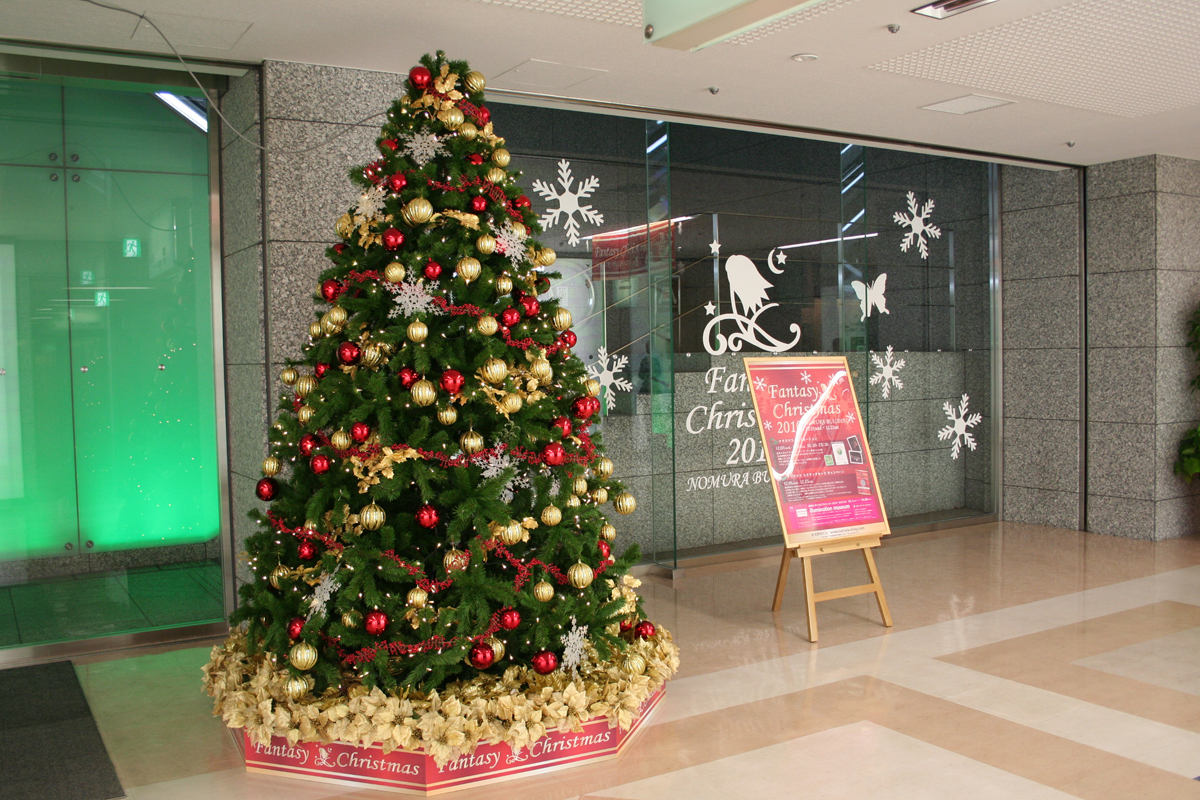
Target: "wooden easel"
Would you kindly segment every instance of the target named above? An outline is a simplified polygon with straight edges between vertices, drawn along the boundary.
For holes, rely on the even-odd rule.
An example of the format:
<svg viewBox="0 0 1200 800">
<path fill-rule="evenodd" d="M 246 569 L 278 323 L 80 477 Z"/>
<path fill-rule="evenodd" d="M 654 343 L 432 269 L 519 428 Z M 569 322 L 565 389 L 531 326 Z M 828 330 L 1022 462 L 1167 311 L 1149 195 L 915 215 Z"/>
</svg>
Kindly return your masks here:
<svg viewBox="0 0 1200 800">
<path fill-rule="evenodd" d="M 791 560 L 796 557 L 802 560 L 806 604 L 807 620 L 810 641 L 815 643 L 818 639 L 816 608 L 817 602 L 870 593 L 875 593 L 883 624 L 890 628 L 893 623 L 871 549 L 880 545 L 880 536 L 862 538 L 808 543 L 795 547 L 789 547 L 784 550 L 774 596 L 772 610 L 777 613 L 781 607 Z M 811 560 L 815 556 L 847 551 L 861 549 L 871 582 L 867 584 L 819 592 L 814 592 Z"/>
</svg>

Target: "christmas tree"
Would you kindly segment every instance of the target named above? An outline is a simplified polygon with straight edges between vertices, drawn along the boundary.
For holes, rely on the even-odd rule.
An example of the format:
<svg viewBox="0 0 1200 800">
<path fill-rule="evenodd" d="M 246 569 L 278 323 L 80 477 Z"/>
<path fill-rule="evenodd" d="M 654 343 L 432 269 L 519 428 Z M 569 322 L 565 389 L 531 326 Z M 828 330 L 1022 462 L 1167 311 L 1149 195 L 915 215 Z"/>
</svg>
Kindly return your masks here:
<svg viewBox="0 0 1200 800">
<path fill-rule="evenodd" d="M 529 237 L 541 230 L 483 103 L 484 76 L 438 52 L 410 71 L 406 93 L 392 105 L 378 140 L 379 159 L 350 171 L 360 191 L 356 205 L 335 223 L 340 242 L 329 249 L 304 358 L 282 370 L 281 381 L 293 390 L 282 398 L 256 494 L 271 505 L 244 553 L 256 580 L 242 587 L 232 635 L 206 667 L 206 685 L 229 725 L 246 727 L 260 740 L 272 735 L 425 748 L 442 760 L 488 740 L 523 746 L 553 727 L 605 714 L 621 725 L 677 667 L 677 651 L 668 633 L 644 619 L 629 569 L 639 558 L 636 545 L 617 555 L 612 548 L 616 532 L 601 510 L 609 501 L 620 514 L 636 508 L 594 432 L 600 387 L 573 353 L 572 315 L 549 294 L 555 253 Z M 440 714 L 446 725 L 429 727 L 428 714 Z"/>
</svg>

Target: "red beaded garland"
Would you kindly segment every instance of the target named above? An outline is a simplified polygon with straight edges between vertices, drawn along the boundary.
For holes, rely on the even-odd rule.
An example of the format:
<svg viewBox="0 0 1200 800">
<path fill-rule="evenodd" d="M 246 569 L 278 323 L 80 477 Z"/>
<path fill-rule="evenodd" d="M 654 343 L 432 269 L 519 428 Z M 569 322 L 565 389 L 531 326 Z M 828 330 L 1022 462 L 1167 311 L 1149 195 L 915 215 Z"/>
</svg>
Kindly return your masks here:
<svg viewBox="0 0 1200 800">
<path fill-rule="evenodd" d="M 277 484 L 272 478 L 264 477 L 257 482 L 255 491 L 258 498 L 263 501 L 271 501 L 275 496 L 277 492 Z"/>
<path fill-rule="evenodd" d="M 319 454 L 312 457 L 310 464 L 313 472 L 316 474 L 322 474 L 328 471 L 331 465 L 331 461 L 329 457 L 323 454 Z"/>
<path fill-rule="evenodd" d="M 554 671 L 558 666 L 558 658 L 556 654 L 550 651 L 541 651 L 533 656 L 531 660 L 533 668 L 538 674 L 545 675 Z"/>
<path fill-rule="evenodd" d="M 426 504 L 419 508 L 415 516 L 417 523 L 423 527 L 429 528 L 433 528 L 437 526 L 440 520 L 439 512 L 432 505 Z"/>
<path fill-rule="evenodd" d="M 339 360 L 343 363 L 348 365 L 357 362 L 361 354 L 359 346 L 354 342 L 342 342 L 337 349 L 337 353 Z"/>
<path fill-rule="evenodd" d="M 403 244 L 405 240 L 404 234 L 394 227 L 390 227 L 383 232 L 382 239 L 383 244 L 386 250 L 393 251 L 399 249 Z"/>
<path fill-rule="evenodd" d="M 449 369 L 444 372 L 440 379 L 440 386 L 449 393 L 454 394 L 460 392 L 465 383 L 465 378 L 461 372 L 453 369 Z"/>
<path fill-rule="evenodd" d="M 364 628 L 367 633 L 371 635 L 380 635 L 386 630 L 388 623 L 388 617 L 384 612 L 377 610 L 373 610 L 366 614 L 364 620 Z"/>
<path fill-rule="evenodd" d="M 353 440 L 358 443 L 363 443 L 371 436 L 371 430 L 369 426 L 360 422 L 355 422 L 351 428 L 351 435 Z"/>
</svg>

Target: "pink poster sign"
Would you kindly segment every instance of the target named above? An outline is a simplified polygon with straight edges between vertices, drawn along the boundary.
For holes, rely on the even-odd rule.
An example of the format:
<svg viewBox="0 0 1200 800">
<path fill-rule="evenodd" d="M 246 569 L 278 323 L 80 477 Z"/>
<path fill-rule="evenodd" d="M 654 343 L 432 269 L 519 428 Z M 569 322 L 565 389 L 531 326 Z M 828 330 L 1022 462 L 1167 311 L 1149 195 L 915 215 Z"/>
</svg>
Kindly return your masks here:
<svg viewBox="0 0 1200 800">
<path fill-rule="evenodd" d="M 845 357 L 794 357 L 786 358 L 746 358 L 744 362 L 786 542 L 791 548 L 810 542 L 888 534 L 889 529 L 851 377 Z"/>
</svg>

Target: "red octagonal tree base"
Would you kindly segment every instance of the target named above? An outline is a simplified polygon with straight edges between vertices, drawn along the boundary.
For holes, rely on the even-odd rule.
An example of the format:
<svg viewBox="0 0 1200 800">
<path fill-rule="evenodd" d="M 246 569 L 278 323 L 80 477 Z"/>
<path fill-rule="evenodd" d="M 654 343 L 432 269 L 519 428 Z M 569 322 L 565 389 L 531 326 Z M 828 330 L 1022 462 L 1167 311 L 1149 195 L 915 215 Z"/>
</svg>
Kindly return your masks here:
<svg viewBox="0 0 1200 800">
<path fill-rule="evenodd" d="M 610 726 L 607 718 L 594 719 L 584 724 L 581 733 L 552 732 L 518 754 L 514 754 L 508 744 L 480 744 L 472 754 L 450 762 L 440 768 L 426 753 L 395 750 L 385 755 L 378 745 L 366 748 L 345 744 L 300 743 L 292 747 L 284 737 L 274 737 L 269 745 L 254 744 L 244 732 L 244 754 L 248 771 L 284 775 L 308 780 L 389 790 L 412 794 L 430 795 L 613 758 L 630 742 L 660 702 L 665 690 L 665 684 L 644 702 L 628 732 Z"/>
</svg>

